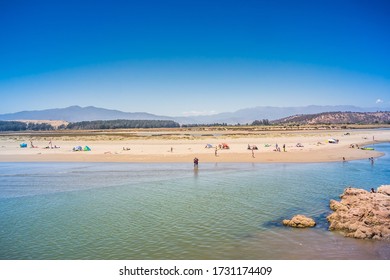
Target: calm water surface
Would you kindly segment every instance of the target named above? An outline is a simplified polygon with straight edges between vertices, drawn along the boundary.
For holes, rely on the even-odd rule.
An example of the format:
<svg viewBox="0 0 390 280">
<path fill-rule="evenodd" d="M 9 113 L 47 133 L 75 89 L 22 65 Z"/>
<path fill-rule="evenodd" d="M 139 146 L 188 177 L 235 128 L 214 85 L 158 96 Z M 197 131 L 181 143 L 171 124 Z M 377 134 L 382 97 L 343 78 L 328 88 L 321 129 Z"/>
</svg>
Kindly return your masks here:
<svg viewBox="0 0 390 280">
<path fill-rule="evenodd" d="M 339 163 L 296 164 L 201 164 L 196 173 L 190 164 L 79 163 L 0 163 L 0 259 L 390 259 L 390 242 L 380 241 L 355 240 L 327 230 L 326 216 L 331 213 L 329 206 L 329 199 L 337 199 L 346 186 L 360 187 L 368 190 L 390 182 L 390 144 L 374 145 L 377 150 L 386 152 L 385 156 L 377 159 L 373 165 L 367 160 Z M 281 221 L 296 214 L 304 214 L 314 218 L 319 225 L 311 229 L 293 229 L 281 226 Z"/>
</svg>

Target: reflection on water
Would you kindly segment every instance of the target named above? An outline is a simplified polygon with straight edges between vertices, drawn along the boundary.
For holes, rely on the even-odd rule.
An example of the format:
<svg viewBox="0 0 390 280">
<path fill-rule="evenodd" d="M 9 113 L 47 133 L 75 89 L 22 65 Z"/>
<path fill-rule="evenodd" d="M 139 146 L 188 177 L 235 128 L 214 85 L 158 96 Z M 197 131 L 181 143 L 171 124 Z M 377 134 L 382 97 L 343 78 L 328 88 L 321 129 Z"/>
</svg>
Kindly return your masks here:
<svg viewBox="0 0 390 280">
<path fill-rule="evenodd" d="M 372 166 L 368 160 L 338 163 L 298 164 L 203 164 L 196 171 L 191 164 L 64 163 L 53 164 L 41 163 L 0 163 L 0 259 L 6 259 L 390 259 L 390 242 L 359 240 L 344 237 L 338 233 L 328 231 L 326 217 L 330 212 L 328 205 L 330 199 L 337 199 L 346 186 L 369 188 L 390 183 L 390 161 L 388 153 L 384 157 L 377 159 Z M 292 229 L 281 226 L 281 220 L 299 213 L 313 217 L 318 225 L 311 229 Z M 382 144 L 374 146 L 387 152 L 390 145 Z"/>
</svg>

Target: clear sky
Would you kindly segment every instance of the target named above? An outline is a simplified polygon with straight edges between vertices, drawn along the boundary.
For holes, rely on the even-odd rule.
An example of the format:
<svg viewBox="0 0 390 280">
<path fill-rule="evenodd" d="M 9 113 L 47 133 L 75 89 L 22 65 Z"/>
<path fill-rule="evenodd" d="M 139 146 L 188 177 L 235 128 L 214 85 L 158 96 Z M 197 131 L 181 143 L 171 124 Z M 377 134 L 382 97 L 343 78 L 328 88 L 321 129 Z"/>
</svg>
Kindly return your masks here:
<svg viewBox="0 0 390 280">
<path fill-rule="evenodd" d="M 94 106 L 131 112 L 145 112 L 173 116 L 217 113 L 258 106 L 351 105 L 366 107 L 390 107 L 390 1 L 376 1 L 323 0 L 314 1 L 210 0 L 74 1 L 17 1 L 0 1 L 0 113 L 65 107 L 73 105 Z"/>
</svg>

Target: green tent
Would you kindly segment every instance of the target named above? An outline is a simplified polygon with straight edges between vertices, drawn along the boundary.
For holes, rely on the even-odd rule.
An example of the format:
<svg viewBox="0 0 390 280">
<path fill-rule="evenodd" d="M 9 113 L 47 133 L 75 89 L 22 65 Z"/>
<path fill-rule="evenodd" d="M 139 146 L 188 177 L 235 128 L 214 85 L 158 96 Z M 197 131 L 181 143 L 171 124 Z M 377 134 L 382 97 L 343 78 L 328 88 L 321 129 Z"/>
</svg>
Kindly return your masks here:
<svg viewBox="0 0 390 280">
<path fill-rule="evenodd" d="M 85 146 L 83 150 L 86 151 L 91 151 L 91 149 L 87 146 Z"/>
</svg>

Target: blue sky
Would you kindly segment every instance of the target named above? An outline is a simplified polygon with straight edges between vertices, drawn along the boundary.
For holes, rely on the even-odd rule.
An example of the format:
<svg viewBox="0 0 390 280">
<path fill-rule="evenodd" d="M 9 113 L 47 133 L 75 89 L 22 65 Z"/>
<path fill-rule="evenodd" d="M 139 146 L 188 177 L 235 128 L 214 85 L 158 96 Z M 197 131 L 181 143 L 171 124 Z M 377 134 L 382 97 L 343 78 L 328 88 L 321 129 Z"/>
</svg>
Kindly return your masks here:
<svg viewBox="0 0 390 280">
<path fill-rule="evenodd" d="M 191 1 L 151 1 L 39 1 L 0 1 L 0 113 L 65 107 L 73 105 L 102 107 L 130 112 L 146 112 L 173 116 L 217 113 L 258 106 L 349 105 L 390 108 L 390 1 L 320 1 L 228 1 Z"/>
</svg>

